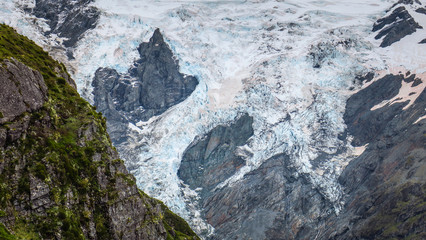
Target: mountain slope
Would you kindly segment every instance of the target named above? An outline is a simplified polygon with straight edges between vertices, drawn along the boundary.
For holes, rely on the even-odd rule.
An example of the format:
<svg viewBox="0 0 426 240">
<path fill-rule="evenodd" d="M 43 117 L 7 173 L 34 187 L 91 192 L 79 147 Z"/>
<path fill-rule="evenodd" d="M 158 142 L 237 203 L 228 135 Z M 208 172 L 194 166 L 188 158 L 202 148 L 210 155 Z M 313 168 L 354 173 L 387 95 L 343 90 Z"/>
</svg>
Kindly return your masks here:
<svg viewBox="0 0 426 240">
<path fill-rule="evenodd" d="M 0 235 L 2 239 L 138 239 L 198 239 L 186 222 L 172 212 L 161 202 L 149 197 L 137 188 L 134 177 L 129 175 L 108 137 L 105 120 L 95 109 L 79 96 L 77 92 L 69 83 L 73 81 L 66 72 L 63 65 L 55 61 L 38 46 L 6 25 L 0 25 L 0 59 L 2 63 L 0 69 L 0 198 Z"/>
<path fill-rule="evenodd" d="M 424 102 L 426 50 L 425 39 L 426 27 L 425 2 L 418 0 L 345 0 L 333 1 L 287 0 L 239 1 L 95 0 L 90 3 L 101 12 L 95 27 L 87 31 L 76 43 L 70 65 L 74 66 L 73 76 L 80 92 L 89 101 L 93 101 L 106 116 L 111 137 L 130 171 L 135 175 L 138 185 L 150 194 L 164 200 L 166 204 L 186 218 L 197 232 L 211 239 L 321 239 L 422 238 L 424 221 L 424 124 L 426 113 Z M 185 88 L 172 89 L 171 94 L 182 91 L 185 97 L 152 115 L 143 98 L 151 93 L 159 107 L 164 103 L 169 77 L 164 73 L 170 68 L 152 67 L 165 61 L 151 61 L 162 54 L 156 51 L 139 52 L 141 44 L 155 51 L 155 41 L 149 41 L 161 29 L 161 50 L 169 49 L 177 72 L 196 77 L 199 84 L 185 94 Z M 141 85 L 155 85 L 147 92 L 140 91 Z M 146 75 L 143 69 L 150 69 L 144 79 L 131 74 Z M 24 20 L 20 30 L 29 29 Z"/>
</svg>

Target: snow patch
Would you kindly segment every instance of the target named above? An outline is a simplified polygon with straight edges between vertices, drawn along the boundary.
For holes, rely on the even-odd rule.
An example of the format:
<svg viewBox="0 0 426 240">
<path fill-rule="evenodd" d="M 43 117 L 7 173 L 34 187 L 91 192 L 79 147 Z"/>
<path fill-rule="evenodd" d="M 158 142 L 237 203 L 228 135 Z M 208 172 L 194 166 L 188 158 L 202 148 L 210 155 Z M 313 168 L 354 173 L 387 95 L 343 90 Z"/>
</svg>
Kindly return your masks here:
<svg viewBox="0 0 426 240">
<path fill-rule="evenodd" d="M 426 119 L 426 115 L 423 116 L 416 120 L 413 124 L 416 124 L 425 119 Z M 426 112 L 426 109 L 425 110 Z"/>
<path fill-rule="evenodd" d="M 424 90 L 426 87 L 426 80 L 424 80 L 426 76 L 426 74 L 421 74 L 415 79 L 419 78 L 423 81 L 418 85 L 413 87 L 413 82 L 408 83 L 404 81 L 402 81 L 402 85 L 397 95 L 391 99 L 382 101 L 382 102 L 374 106 L 369 110 L 373 111 L 376 110 L 385 106 L 390 105 L 397 103 L 404 102 L 408 101 L 409 103 L 402 109 L 405 110 L 409 108 L 409 107 L 413 105 L 416 100 Z"/>
</svg>

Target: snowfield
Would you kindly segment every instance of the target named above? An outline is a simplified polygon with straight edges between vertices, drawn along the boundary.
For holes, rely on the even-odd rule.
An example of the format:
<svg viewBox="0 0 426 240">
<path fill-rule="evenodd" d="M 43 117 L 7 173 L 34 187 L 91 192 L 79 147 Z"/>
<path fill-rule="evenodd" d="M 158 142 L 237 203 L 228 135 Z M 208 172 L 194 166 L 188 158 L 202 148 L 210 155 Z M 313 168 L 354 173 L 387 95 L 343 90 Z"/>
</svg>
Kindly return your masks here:
<svg viewBox="0 0 426 240">
<path fill-rule="evenodd" d="M 357 0 L 328 1 L 324 0 L 271 0 L 199 1 L 180 0 L 174 1 L 152 0 L 97 0 L 92 4 L 103 11 L 97 27 L 87 33 L 74 50 L 75 59 L 70 62 L 73 77 L 76 81 L 80 92 L 88 101 L 93 101 L 91 82 L 98 67 L 111 67 L 124 74 L 138 56 L 136 49 L 141 42 L 148 41 L 156 28 L 160 29 L 179 62 L 183 73 L 196 76 L 200 82 L 190 97 L 161 115 L 129 127 L 133 132 L 133 141 L 128 143 L 128 149 L 139 149 L 139 157 L 131 160 L 125 154 L 121 155 L 136 178 L 138 186 L 148 194 L 165 202 L 171 209 L 187 219 L 198 232 L 213 232 L 213 228 L 203 221 L 195 204 L 197 192 L 190 189 L 179 180 L 177 173 L 184 150 L 198 136 L 205 134 L 219 124 L 228 124 L 244 112 L 254 117 L 254 135 L 240 152 L 252 152 L 245 155 L 247 165 L 221 185 L 233 184 L 268 158 L 280 153 L 287 153 L 300 174 L 306 173 L 325 197 L 334 202 L 337 214 L 341 208 L 343 192 L 337 178 L 349 161 L 362 153 L 366 146 L 355 148 L 338 137 L 345 129 L 343 115 L 347 98 L 363 86 L 353 80 L 372 71 L 377 73 L 376 78 L 386 73 L 397 73 L 404 68 L 423 77 L 426 70 L 426 44 L 418 44 L 426 35 L 426 16 L 409 9 L 410 13 L 423 28 L 387 48 L 379 48 L 380 40 L 375 40 L 371 29 L 377 18 L 385 16 L 385 11 L 397 1 Z M 30 17 L 16 10 L 15 1 L 0 0 L 0 21 L 11 25 L 40 44 L 52 42 L 36 32 L 44 23 L 32 24 Z M 325 152 L 330 158 L 315 167 L 311 162 Z M 415 89 L 418 94 L 409 96 L 415 99 L 426 86 L 425 81 Z M 401 90 L 401 97 L 408 97 L 409 90 Z M 20 18 L 28 21 L 16 20 L 15 14 L 22 14 Z"/>
</svg>

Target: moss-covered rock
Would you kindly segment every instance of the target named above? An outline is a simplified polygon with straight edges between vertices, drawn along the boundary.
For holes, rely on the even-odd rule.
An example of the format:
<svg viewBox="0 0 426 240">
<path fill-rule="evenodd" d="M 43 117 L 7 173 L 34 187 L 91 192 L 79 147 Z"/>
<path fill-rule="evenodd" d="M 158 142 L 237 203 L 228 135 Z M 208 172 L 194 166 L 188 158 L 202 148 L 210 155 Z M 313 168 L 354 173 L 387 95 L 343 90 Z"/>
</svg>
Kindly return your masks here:
<svg viewBox="0 0 426 240">
<path fill-rule="evenodd" d="M 161 202 L 148 196 L 136 188 L 134 176 L 129 175 L 113 146 L 106 131 L 105 118 L 88 103 L 80 97 L 73 85 L 73 81 L 66 72 L 65 66 L 54 60 L 38 46 L 6 25 L 0 25 L 0 72 L 4 80 L 15 82 L 16 95 L 22 96 L 22 112 L 11 114 L 12 108 L 1 107 L 2 115 L 9 118 L 0 123 L 0 177 L 0 239 L 189 239 L 199 239 L 185 221 L 173 213 Z M 33 105 L 28 99 L 41 94 L 39 104 Z M 32 79 L 34 80 L 31 88 L 22 87 Z M 42 83 L 31 78 L 31 74 L 42 79 Z M 24 77 L 13 72 L 28 72 Z M 6 99 L 6 93 L 0 93 Z"/>
</svg>

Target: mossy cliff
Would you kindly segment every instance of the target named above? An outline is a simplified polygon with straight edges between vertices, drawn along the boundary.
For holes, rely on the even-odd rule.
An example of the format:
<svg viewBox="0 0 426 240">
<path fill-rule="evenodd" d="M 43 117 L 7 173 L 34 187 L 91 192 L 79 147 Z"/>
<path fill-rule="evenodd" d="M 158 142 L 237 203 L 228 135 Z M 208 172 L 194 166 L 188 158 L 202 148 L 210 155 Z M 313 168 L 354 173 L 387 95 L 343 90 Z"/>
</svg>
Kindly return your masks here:
<svg viewBox="0 0 426 240">
<path fill-rule="evenodd" d="M 134 177 L 129 175 L 113 146 L 106 131 L 105 118 L 79 96 L 63 64 L 57 62 L 30 40 L 18 34 L 11 28 L 5 25 L 0 25 L 0 239 L 198 239 L 185 221 L 173 213 L 161 202 L 146 195 L 136 187 Z"/>
</svg>

